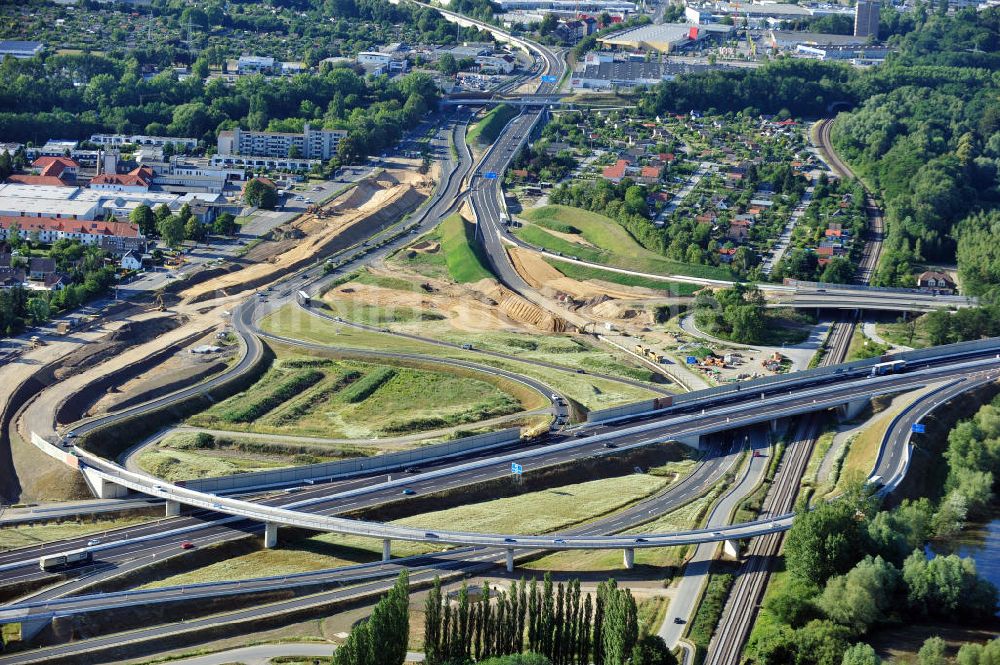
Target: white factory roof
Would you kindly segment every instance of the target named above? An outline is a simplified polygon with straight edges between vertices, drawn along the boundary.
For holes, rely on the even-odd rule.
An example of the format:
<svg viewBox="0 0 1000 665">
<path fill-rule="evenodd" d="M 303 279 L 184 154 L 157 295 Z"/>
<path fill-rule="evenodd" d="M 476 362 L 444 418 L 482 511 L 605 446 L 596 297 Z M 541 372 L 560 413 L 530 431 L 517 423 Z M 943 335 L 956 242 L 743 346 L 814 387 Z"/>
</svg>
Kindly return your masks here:
<svg viewBox="0 0 1000 665">
<path fill-rule="evenodd" d="M 0 210 L 4 213 L 25 213 L 28 217 L 37 216 L 86 217 L 94 211 L 97 202 L 91 201 L 61 200 L 23 197 L 19 196 L 5 196 L 0 193 Z"/>
<path fill-rule="evenodd" d="M 0 184 L 0 197 L 7 199 L 18 198 L 53 201 L 74 199 L 81 190 L 75 187 L 55 186 L 42 186 L 15 184 Z"/>
<path fill-rule="evenodd" d="M 730 32 L 734 27 L 722 24 L 705 24 L 699 25 L 683 23 L 666 23 L 664 24 L 650 24 L 628 29 L 598 39 L 602 42 L 608 44 L 629 46 L 635 48 L 647 46 L 659 50 L 667 50 L 671 46 L 683 44 L 688 41 L 692 28 L 697 28 L 699 36 L 707 32 Z"/>
</svg>

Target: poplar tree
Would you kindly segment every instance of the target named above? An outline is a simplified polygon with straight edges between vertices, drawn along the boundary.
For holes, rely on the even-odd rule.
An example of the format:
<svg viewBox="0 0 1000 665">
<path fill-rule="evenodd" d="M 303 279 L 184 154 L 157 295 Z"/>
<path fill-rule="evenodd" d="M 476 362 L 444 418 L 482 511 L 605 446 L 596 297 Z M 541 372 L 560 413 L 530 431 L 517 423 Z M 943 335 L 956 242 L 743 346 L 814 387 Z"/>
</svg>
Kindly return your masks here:
<svg viewBox="0 0 1000 665">
<path fill-rule="evenodd" d="M 583 607 L 583 616 L 580 623 L 578 639 L 578 657 L 577 662 L 582 665 L 586 665 L 590 662 L 591 642 L 591 621 L 593 609 L 591 595 L 588 593 L 585 599 Z"/>
<path fill-rule="evenodd" d="M 441 620 L 441 585 L 439 577 L 435 577 L 433 586 L 425 603 L 425 615 L 424 636 L 425 662 L 429 665 L 436 665 L 441 662 L 440 642 Z"/>
</svg>

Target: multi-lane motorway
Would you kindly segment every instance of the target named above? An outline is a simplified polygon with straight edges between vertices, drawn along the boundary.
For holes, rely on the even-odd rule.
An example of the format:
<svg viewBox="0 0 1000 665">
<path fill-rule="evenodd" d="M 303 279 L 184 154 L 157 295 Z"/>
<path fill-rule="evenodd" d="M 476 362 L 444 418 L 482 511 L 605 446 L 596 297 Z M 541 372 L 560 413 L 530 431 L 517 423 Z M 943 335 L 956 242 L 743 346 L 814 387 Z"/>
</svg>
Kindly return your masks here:
<svg viewBox="0 0 1000 665">
<path fill-rule="evenodd" d="M 157 557 L 170 555 L 179 538 L 209 544 L 263 530 L 265 523 L 294 525 L 386 539 L 404 539 L 461 546 L 442 554 L 405 562 L 418 570 L 417 580 L 448 570 L 466 572 L 520 552 L 557 549 L 657 547 L 777 534 L 790 526 L 790 491 L 776 497 L 769 518 L 746 524 L 721 526 L 681 533 L 608 536 L 648 520 L 704 491 L 730 467 L 737 450 L 712 447 L 696 473 L 664 492 L 612 517 L 564 534 L 540 536 L 528 534 L 477 534 L 407 528 L 344 519 L 336 515 L 398 499 L 402 487 L 424 494 L 509 475 L 511 460 L 532 469 L 600 454 L 614 454 L 614 448 L 650 445 L 669 439 L 686 439 L 871 397 L 1000 368 L 996 345 L 954 360 L 943 350 L 941 358 L 911 364 L 905 373 L 875 378 L 853 369 L 787 390 L 767 385 L 721 399 L 715 396 L 663 413 L 620 424 L 591 426 L 580 431 L 581 436 L 555 435 L 546 441 L 502 453 L 491 452 L 428 465 L 412 476 L 383 482 L 381 475 L 344 480 L 296 494 L 282 494 L 254 502 L 206 495 L 125 472 L 113 464 L 85 456 L 84 462 L 105 478 L 156 496 L 200 507 L 197 513 L 107 535 L 96 548 L 95 576 L 42 593 L 32 604 L 9 609 L 20 613 L 77 612 L 135 603 L 168 602 L 192 589 L 167 589 L 131 598 L 106 594 L 54 600 L 110 573 L 143 566 Z M 518 274 L 504 248 L 505 220 L 500 178 L 519 148 L 542 119 L 543 110 L 529 108 L 513 119 L 472 175 L 469 197 L 486 251 L 501 283 L 543 308 L 552 308 Z M 245 344 L 245 354 L 232 372 L 213 380 L 224 381 L 252 368 L 262 351 L 255 320 L 294 299 L 294 290 L 315 288 L 326 278 L 317 266 L 286 279 L 287 290 L 261 304 L 257 298 L 234 310 L 233 323 Z M 375 564 L 278 580 L 254 580 L 241 591 L 274 589 L 276 585 L 324 586 L 363 581 L 360 586 L 287 601 L 293 607 L 329 601 L 384 587 L 385 582 L 371 579 L 392 575 L 393 564 Z M 461 121 L 453 129 L 459 160 L 449 160 L 447 172 L 432 200 L 407 224 L 418 231 L 432 225 L 461 202 L 464 180 L 472 169 Z M 84 540 L 53 545 L 34 552 L 17 551 L 0 557 L 0 582 L 29 582 L 40 576 L 35 566 L 40 552 L 63 550 L 84 544 Z M 127 411 L 82 424 L 76 431 L 86 435 L 119 418 L 147 413 L 212 387 L 202 384 L 188 393 L 183 391 Z M 407 241 L 401 234 L 375 249 L 355 247 L 336 258 L 341 271 L 394 251 Z M 4 662 L 33 662 L 80 653 L 88 646 L 82 642 L 0 660 Z M 556 54 L 538 45 L 529 45 L 542 59 L 541 73 L 560 79 L 564 65 Z M 199 628 L 190 624 L 146 629 L 150 638 Z M 904 455 L 889 452 L 879 463 L 898 475 Z M 232 583 L 199 589 L 209 598 L 234 592 Z M 275 608 L 252 608 L 224 621 L 260 617 Z M 794 466 L 809 455 L 793 454 L 784 464 Z M 542 83 L 539 93 L 552 92 L 553 83 Z M 224 620 L 217 617 L 203 620 L 205 627 Z M 967 388 L 956 382 L 948 391 Z M 891 446 L 902 452 L 906 443 Z M 550 390 L 539 382 L 535 389 Z M 805 428 L 800 439 L 809 440 Z"/>
</svg>

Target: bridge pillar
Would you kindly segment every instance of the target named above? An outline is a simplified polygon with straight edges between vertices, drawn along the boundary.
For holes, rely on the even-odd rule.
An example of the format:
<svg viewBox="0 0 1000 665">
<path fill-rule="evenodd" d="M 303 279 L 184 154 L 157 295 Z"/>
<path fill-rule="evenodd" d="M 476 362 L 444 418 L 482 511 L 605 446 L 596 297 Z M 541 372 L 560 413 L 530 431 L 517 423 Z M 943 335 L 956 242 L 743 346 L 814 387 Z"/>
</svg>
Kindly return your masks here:
<svg viewBox="0 0 1000 665">
<path fill-rule="evenodd" d="M 724 554 L 738 560 L 740 558 L 739 551 L 739 546 L 737 542 L 733 540 L 728 539 L 723 542 L 723 550 Z"/>
<path fill-rule="evenodd" d="M 391 539 L 384 539 L 382 545 L 382 561 L 387 562 L 391 560 Z"/>
<path fill-rule="evenodd" d="M 180 515 L 181 507 L 180 501 L 172 500 L 167 500 L 165 504 L 165 515 L 168 517 L 172 517 Z"/>
<path fill-rule="evenodd" d="M 700 435 L 689 435 L 675 438 L 674 440 L 682 444 L 692 448 L 696 450 L 700 449 Z"/>
<path fill-rule="evenodd" d="M 838 414 L 841 420 L 845 421 L 852 420 L 862 413 L 869 404 L 869 399 L 865 398 L 860 398 L 862 399 L 853 400 L 842 405 L 838 408 Z"/>
<path fill-rule="evenodd" d="M 514 569 L 514 552 L 513 548 L 506 548 L 506 571 L 509 573 L 513 573 Z"/>
<path fill-rule="evenodd" d="M 627 570 L 632 570 L 634 567 L 634 555 L 635 553 L 634 548 L 625 548 L 623 557 L 624 565 Z"/>
<path fill-rule="evenodd" d="M 268 522 L 265 524 L 264 547 L 269 549 L 277 547 L 277 530 L 278 526 L 276 523 Z"/>
<path fill-rule="evenodd" d="M 83 471 L 85 481 L 96 498 L 107 499 L 126 497 L 129 488 L 111 482 L 100 476 L 90 470 L 85 468 Z"/>
<path fill-rule="evenodd" d="M 33 618 L 20 622 L 21 643 L 28 644 L 32 640 L 43 630 L 51 625 L 51 617 L 43 617 L 41 618 Z"/>
</svg>

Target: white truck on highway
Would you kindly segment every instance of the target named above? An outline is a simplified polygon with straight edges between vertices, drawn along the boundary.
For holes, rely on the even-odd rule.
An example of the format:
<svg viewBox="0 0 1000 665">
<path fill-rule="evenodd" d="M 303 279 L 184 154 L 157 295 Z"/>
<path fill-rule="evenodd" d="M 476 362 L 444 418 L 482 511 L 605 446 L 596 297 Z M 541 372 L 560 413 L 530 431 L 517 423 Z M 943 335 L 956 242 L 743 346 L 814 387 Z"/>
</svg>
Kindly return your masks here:
<svg viewBox="0 0 1000 665">
<path fill-rule="evenodd" d="M 42 556 L 39 560 L 39 568 L 43 571 L 48 572 L 86 563 L 93 561 L 93 555 L 91 551 L 87 549 L 82 549 Z"/>
</svg>

